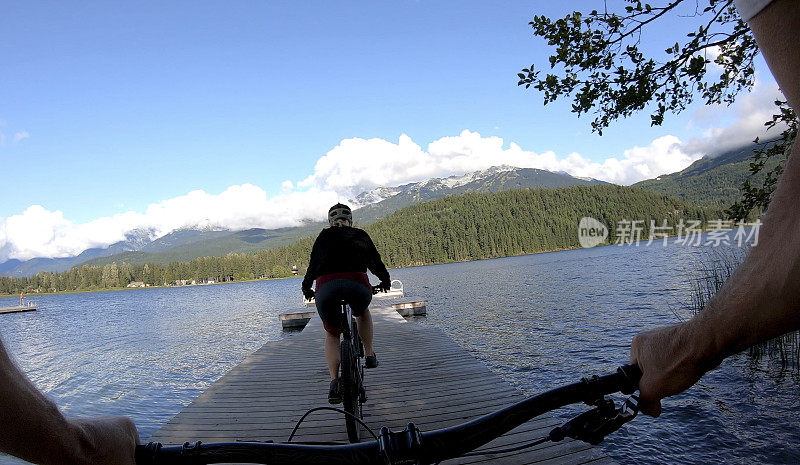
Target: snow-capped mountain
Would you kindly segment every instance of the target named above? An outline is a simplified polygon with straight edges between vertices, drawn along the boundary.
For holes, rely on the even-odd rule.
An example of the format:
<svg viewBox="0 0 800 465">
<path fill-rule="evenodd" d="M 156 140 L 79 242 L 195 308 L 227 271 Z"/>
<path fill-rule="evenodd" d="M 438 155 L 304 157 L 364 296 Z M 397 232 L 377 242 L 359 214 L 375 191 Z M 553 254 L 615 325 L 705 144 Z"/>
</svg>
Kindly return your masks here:
<svg viewBox="0 0 800 465">
<path fill-rule="evenodd" d="M 349 201 L 354 208 L 379 202 L 387 198 L 396 195 L 402 191 L 396 187 L 379 187 L 368 191 L 364 192 Z"/>
<path fill-rule="evenodd" d="M 393 196 L 416 189 L 427 189 L 431 190 L 446 189 L 453 189 L 490 176 L 494 174 L 510 171 L 518 169 L 507 165 L 492 167 L 485 170 L 473 172 L 462 175 L 455 175 L 444 178 L 433 178 L 415 183 L 411 183 L 396 187 L 379 187 L 362 193 L 350 200 L 354 208 L 362 207 L 370 204 L 374 204 Z"/>
<path fill-rule="evenodd" d="M 586 185 L 600 184 L 604 182 L 592 178 L 586 179 L 577 178 L 565 173 L 556 173 L 545 170 L 529 168 L 518 168 L 505 165 L 501 165 L 459 176 L 452 176 L 444 178 L 433 178 L 392 188 L 379 188 L 361 194 L 352 200 L 352 204 L 361 206 L 354 213 L 356 223 L 368 224 L 386 216 L 399 209 L 420 202 L 470 192 L 495 192 L 512 189 L 537 188 L 554 188 L 581 184 Z M 369 202 L 376 199 L 380 200 Z"/>
</svg>

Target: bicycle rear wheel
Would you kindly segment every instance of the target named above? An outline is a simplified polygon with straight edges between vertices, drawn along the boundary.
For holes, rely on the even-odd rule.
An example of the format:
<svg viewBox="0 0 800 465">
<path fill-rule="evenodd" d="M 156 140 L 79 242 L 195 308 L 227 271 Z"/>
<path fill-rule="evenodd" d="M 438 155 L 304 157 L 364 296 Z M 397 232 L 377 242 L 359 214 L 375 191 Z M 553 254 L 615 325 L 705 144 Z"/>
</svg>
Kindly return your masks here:
<svg viewBox="0 0 800 465">
<path fill-rule="evenodd" d="M 354 349 L 350 340 L 344 338 L 341 343 L 341 381 L 342 397 L 344 410 L 359 419 L 363 419 L 362 409 L 362 405 L 360 401 L 361 382 L 358 371 L 359 371 L 357 353 Z M 345 422 L 349 441 L 353 443 L 360 441 L 361 429 L 361 424 L 349 415 L 345 415 Z"/>
</svg>

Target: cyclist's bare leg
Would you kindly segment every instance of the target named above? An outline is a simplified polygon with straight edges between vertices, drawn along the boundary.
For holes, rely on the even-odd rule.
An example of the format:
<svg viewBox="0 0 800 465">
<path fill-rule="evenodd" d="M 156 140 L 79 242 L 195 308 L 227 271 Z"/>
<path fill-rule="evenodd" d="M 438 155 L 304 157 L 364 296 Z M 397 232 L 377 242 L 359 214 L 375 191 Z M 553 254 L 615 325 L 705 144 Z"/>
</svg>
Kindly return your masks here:
<svg viewBox="0 0 800 465">
<path fill-rule="evenodd" d="M 373 344 L 373 325 L 369 309 L 367 308 L 362 315 L 356 318 L 356 323 L 364 348 L 365 355 L 374 355 Z"/>
<path fill-rule="evenodd" d="M 340 348 L 339 337 L 326 332 L 325 349 L 326 360 L 331 380 L 334 380 L 339 378 L 338 374 L 340 361 Z"/>
</svg>

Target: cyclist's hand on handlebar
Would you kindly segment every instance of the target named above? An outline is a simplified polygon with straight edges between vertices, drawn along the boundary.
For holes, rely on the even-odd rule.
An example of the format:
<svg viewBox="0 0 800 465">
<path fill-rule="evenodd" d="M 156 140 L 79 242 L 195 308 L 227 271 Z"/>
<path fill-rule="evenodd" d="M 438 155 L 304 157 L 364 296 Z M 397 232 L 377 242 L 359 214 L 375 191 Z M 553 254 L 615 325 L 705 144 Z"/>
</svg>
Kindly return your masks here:
<svg viewBox="0 0 800 465">
<path fill-rule="evenodd" d="M 630 362 L 638 364 L 643 374 L 639 384 L 640 397 L 639 404 L 641 412 L 657 418 L 661 412 L 661 399 L 684 391 L 696 383 L 704 373 L 717 365 L 719 361 L 709 361 L 708 351 L 697 345 L 699 340 L 710 339 L 710 335 L 700 335 L 693 320 L 685 323 L 660 328 L 642 333 L 634 337 L 631 346 Z"/>
<path fill-rule="evenodd" d="M 315 295 L 315 291 L 310 288 L 303 288 L 302 291 L 304 296 L 306 300 L 311 300 Z"/>
<path fill-rule="evenodd" d="M 134 455 L 136 446 L 139 442 L 139 437 L 135 425 L 128 417 L 105 417 L 103 418 L 81 419 L 70 419 L 69 424 L 76 433 L 80 441 L 82 457 L 79 463 L 90 463 L 114 465 L 135 465 Z"/>
</svg>

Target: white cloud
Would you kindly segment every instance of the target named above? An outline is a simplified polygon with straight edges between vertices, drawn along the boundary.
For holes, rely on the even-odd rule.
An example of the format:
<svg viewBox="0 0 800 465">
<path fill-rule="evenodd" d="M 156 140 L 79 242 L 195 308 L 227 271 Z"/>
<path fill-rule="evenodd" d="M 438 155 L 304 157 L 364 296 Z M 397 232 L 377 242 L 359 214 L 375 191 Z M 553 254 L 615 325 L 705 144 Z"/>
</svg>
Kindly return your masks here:
<svg viewBox="0 0 800 465">
<path fill-rule="evenodd" d="M 381 139 L 364 139 L 358 138 L 346 139 L 317 161 L 313 174 L 297 184 L 299 188 L 315 187 L 321 190 L 335 191 L 349 198 L 363 191 L 380 186 L 386 186 L 423 179 L 438 174 L 436 167 L 430 164 L 430 156 L 407 136 L 402 134 L 397 144 Z"/>
<path fill-rule="evenodd" d="M 128 212 L 98 219 L 84 224 L 76 224 L 66 219 L 61 211 L 50 211 L 39 205 L 30 206 L 23 213 L 0 219 L 0 262 L 13 258 L 24 260 L 36 257 L 61 257 L 74 256 L 88 248 L 104 247 L 125 239 L 125 234 L 136 229 L 153 230 L 153 236 L 158 237 L 183 227 L 217 228 L 224 227 L 235 230 L 253 228 L 275 228 L 300 225 L 303 220 L 324 220 L 328 207 L 340 198 L 333 192 L 324 192 L 314 188 L 301 192 L 288 192 L 269 198 L 264 190 L 256 186 L 245 184 L 230 187 L 218 195 L 209 194 L 201 190 L 150 205 L 144 213 Z"/>
<path fill-rule="evenodd" d="M 709 60 L 711 62 L 706 66 L 710 67 L 708 71 L 712 73 L 716 72 L 718 73 L 724 70 L 723 66 L 717 63 L 716 62 L 722 51 L 721 47 L 717 46 L 712 46 L 714 47 L 709 47 L 703 50 L 703 57 Z"/>
<path fill-rule="evenodd" d="M 0 261 L 9 258 L 19 258 L 24 259 L 36 256 L 64 256 L 69 252 L 61 249 L 58 244 L 64 236 L 60 233 L 69 223 L 60 211 L 51 212 L 38 205 L 29 206 L 21 215 L 13 215 L 0 221 Z M 29 256 L 21 252 L 33 248 L 37 253 Z"/>
<path fill-rule="evenodd" d="M 734 105 L 729 107 L 725 105 L 703 106 L 696 111 L 690 123 L 692 128 L 700 132 L 702 136 L 691 139 L 686 145 L 686 150 L 711 154 L 717 154 L 752 142 L 757 137 L 764 138 L 777 137 L 784 128 L 780 126 L 767 131 L 764 125 L 778 109 L 774 104 L 775 100 L 785 100 L 774 80 L 770 79 L 766 81 L 757 79 L 752 91 L 739 97 Z"/>
<path fill-rule="evenodd" d="M 512 141 L 507 144 L 500 137 L 482 137 L 479 133 L 465 130 L 456 136 L 443 137 L 430 143 L 425 150 L 404 133 L 395 142 L 379 139 L 345 139 L 317 161 L 312 174 L 296 183 L 286 180 L 280 184 L 279 194 L 271 197 L 262 188 L 249 184 L 235 185 L 216 195 L 199 190 L 149 205 L 144 212 L 127 212 L 80 225 L 69 221 L 60 210 L 50 211 L 36 204 L 19 214 L 0 219 L 0 263 L 10 258 L 56 257 L 73 256 L 90 247 L 103 247 L 124 239 L 126 233 L 136 229 L 146 229 L 157 237 L 183 227 L 222 227 L 233 229 L 288 227 L 298 225 L 307 220 L 323 220 L 330 205 L 376 187 L 389 187 L 436 177 L 459 175 L 499 165 L 507 165 L 566 172 L 575 176 L 589 177 L 625 185 L 681 170 L 701 157 L 747 143 L 764 132 L 763 124 L 773 112 L 772 101 L 780 96 L 775 84 L 759 82 L 752 93 L 741 97 L 733 107 L 706 107 L 696 112 L 691 121 L 694 131 L 703 135 L 685 142 L 673 135 L 662 136 L 643 146 L 630 147 L 617 156 L 598 162 L 590 160 L 577 153 L 557 154 L 552 151 L 538 153 L 525 150 Z M 27 137 L 27 131 L 14 135 L 15 140 Z M 0 145 L 5 138 L 0 133 Z"/>
<path fill-rule="evenodd" d="M 643 147 L 634 147 L 624 151 L 621 158 L 609 158 L 600 163 L 588 161 L 578 154 L 571 154 L 559 163 L 563 170 L 575 176 L 589 177 L 624 185 L 632 184 L 639 181 L 682 170 L 693 162 L 702 157 L 703 153 L 687 151 L 679 139 L 671 134 L 656 139 L 647 146 Z"/>
<path fill-rule="evenodd" d="M 305 219 L 323 219 L 329 205 L 336 202 L 336 194 L 315 189 L 283 193 L 269 199 L 265 190 L 250 184 L 245 184 L 230 187 L 218 195 L 209 194 L 201 190 L 193 191 L 185 195 L 150 205 L 144 215 L 149 225 L 157 225 L 157 233 L 162 234 L 189 225 L 204 228 L 217 228 L 222 227 L 237 230 L 260 227 L 265 228 L 275 228 L 299 225 Z"/>
<path fill-rule="evenodd" d="M 22 131 L 14 134 L 13 139 L 14 143 L 20 142 L 22 140 L 30 137 L 29 133 L 26 131 Z"/>
<path fill-rule="evenodd" d="M 703 154 L 684 151 L 679 139 L 673 136 L 665 136 L 655 140 L 646 147 L 634 147 L 623 152 L 621 158 L 610 158 L 601 163 L 593 162 L 576 153 L 560 157 L 551 151 L 540 153 L 524 150 L 512 141 L 505 149 L 503 139 L 498 137 L 482 137 L 479 133 L 464 130 L 457 136 L 444 137 L 429 144 L 426 151 L 404 134 L 394 143 L 381 139 L 346 139 L 319 160 L 312 175 L 298 183 L 299 187 L 315 187 L 321 190 L 332 190 L 345 197 L 350 197 L 379 186 L 394 186 L 440 176 L 459 175 L 500 165 L 506 165 L 566 172 L 576 176 L 586 176 L 621 184 L 630 184 L 641 180 L 682 169 Z"/>
</svg>

